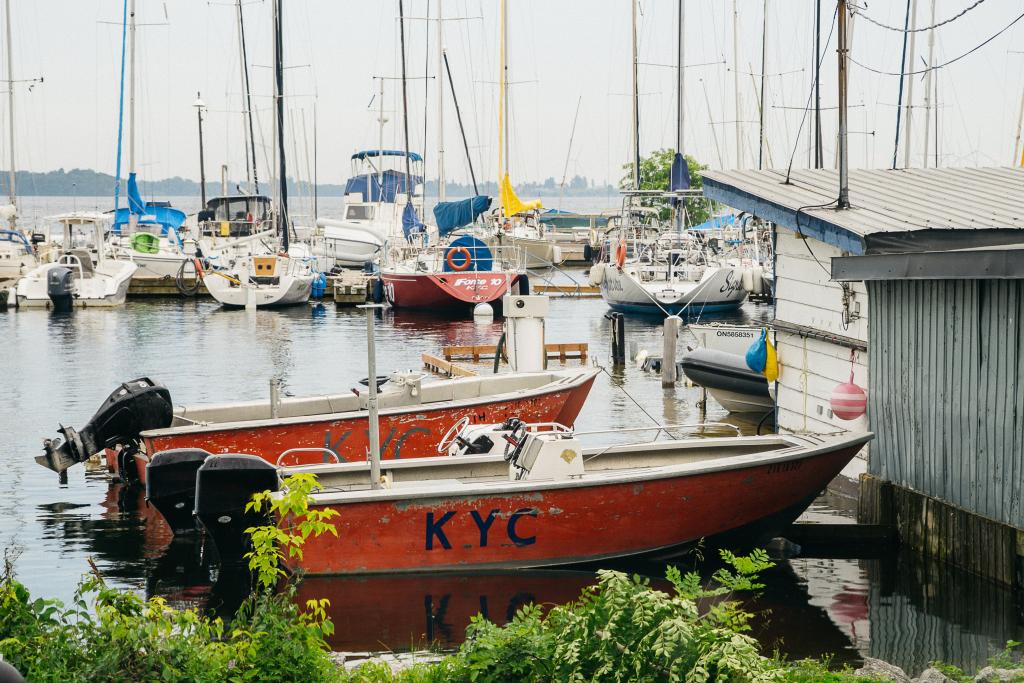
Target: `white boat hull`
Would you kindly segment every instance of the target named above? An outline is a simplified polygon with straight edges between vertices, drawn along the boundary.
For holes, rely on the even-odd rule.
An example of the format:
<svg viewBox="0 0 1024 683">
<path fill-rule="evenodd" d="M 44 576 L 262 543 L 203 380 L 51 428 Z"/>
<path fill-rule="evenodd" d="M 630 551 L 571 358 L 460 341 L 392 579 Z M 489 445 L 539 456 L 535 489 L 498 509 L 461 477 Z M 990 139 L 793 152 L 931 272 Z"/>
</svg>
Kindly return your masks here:
<svg viewBox="0 0 1024 683">
<path fill-rule="evenodd" d="M 92 274 L 87 277 L 75 277 L 72 304 L 76 307 L 109 307 L 120 306 L 124 304 L 131 279 L 138 268 L 133 263 L 107 259 L 95 266 Z M 47 276 L 50 270 L 65 266 L 59 263 L 48 263 L 37 267 L 19 280 L 14 290 L 19 308 L 50 308 L 54 305 L 48 295 Z"/>
<path fill-rule="evenodd" d="M 672 282 L 659 281 L 641 282 L 631 272 L 627 269 L 619 269 L 611 265 L 605 268 L 600 286 L 602 296 L 611 308 L 621 312 L 696 316 L 701 314 L 727 312 L 739 308 L 747 297 L 747 291 L 743 288 L 739 274 L 732 268 L 709 268 L 699 282 L 676 281 Z"/>
<path fill-rule="evenodd" d="M 307 302 L 310 297 L 313 275 L 285 275 L 280 277 L 278 284 L 270 285 L 253 284 L 239 285 L 216 273 L 208 273 L 204 279 L 208 292 L 222 305 L 230 307 L 244 307 L 248 304 L 250 295 L 257 308 L 294 305 Z"/>
</svg>

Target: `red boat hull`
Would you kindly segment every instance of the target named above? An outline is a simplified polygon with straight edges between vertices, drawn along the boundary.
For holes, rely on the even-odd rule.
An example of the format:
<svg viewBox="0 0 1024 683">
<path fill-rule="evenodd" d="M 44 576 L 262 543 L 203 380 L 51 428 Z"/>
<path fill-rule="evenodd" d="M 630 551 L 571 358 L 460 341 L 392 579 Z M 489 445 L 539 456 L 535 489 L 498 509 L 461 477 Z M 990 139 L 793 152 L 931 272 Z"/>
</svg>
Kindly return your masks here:
<svg viewBox="0 0 1024 683">
<path fill-rule="evenodd" d="M 328 534 L 307 540 L 300 567 L 311 575 L 385 572 L 511 568 L 563 565 L 627 556 L 667 554 L 700 539 L 750 530 L 759 536 L 793 520 L 841 470 L 860 448 L 860 444 L 812 454 L 802 459 L 778 463 L 753 464 L 722 471 L 678 475 L 641 482 L 547 488 L 524 492 L 346 503 L 338 506 L 337 537 Z"/>
<path fill-rule="evenodd" d="M 392 306 L 406 308 L 451 308 L 472 306 L 479 303 L 490 303 L 500 299 L 519 276 L 498 272 L 487 272 L 398 274 L 384 272 L 382 276 L 386 298 Z"/>
<path fill-rule="evenodd" d="M 575 423 L 595 379 L 591 376 L 577 385 L 505 400 L 456 405 L 440 403 L 435 407 L 426 404 L 382 411 L 379 418 L 382 459 L 393 459 L 436 456 L 438 442 L 453 424 L 466 415 L 472 424 L 499 423 L 510 417 L 518 417 L 528 422 L 556 422 L 567 425 Z M 247 426 L 243 422 L 226 429 L 198 429 L 182 433 L 151 436 L 142 435 L 146 451 L 135 456 L 140 478 L 144 485 L 147 454 L 178 448 L 201 448 L 213 453 L 244 453 L 258 456 L 274 464 L 286 449 L 315 447 L 332 449 L 342 460 L 357 461 L 366 460 L 369 445 L 368 420 L 365 411 L 350 415 L 311 416 L 308 421 Z M 281 465 L 305 464 L 332 461 L 319 452 L 290 455 Z"/>
</svg>

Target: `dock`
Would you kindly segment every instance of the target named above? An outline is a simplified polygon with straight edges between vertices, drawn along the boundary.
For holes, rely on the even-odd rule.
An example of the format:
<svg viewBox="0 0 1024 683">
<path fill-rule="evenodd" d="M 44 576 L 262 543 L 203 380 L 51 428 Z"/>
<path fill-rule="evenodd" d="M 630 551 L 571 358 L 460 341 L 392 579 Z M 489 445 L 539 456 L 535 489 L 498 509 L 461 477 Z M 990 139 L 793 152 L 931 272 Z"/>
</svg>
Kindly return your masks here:
<svg viewBox="0 0 1024 683">
<path fill-rule="evenodd" d="M 370 291 L 369 283 L 372 278 L 361 271 L 346 271 L 336 276 L 328 276 L 328 291 L 332 292 L 334 303 L 340 306 L 354 306 L 363 304 L 368 300 Z"/>
<path fill-rule="evenodd" d="M 568 284 L 539 284 L 531 286 L 532 291 L 537 294 L 543 294 L 554 297 L 591 298 L 600 298 L 600 287 L 590 285 Z"/>
<path fill-rule="evenodd" d="M 425 368 L 429 371 L 447 377 L 468 377 L 477 376 L 478 373 L 471 369 L 467 368 L 445 359 L 428 353 L 423 353 L 421 357 Z"/>
<path fill-rule="evenodd" d="M 135 276 L 130 280 L 127 296 L 131 298 L 166 297 L 170 296 L 177 297 L 183 296 L 175 277 L 167 276 Z M 194 290 L 197 282 L 195 277 L 182 278 L 181 284 L 187 291 L 196 291 L 195 296 L 207 298 L 211 296 L 203 283 L 199 282 L 198 290 Z"/>
</svg>

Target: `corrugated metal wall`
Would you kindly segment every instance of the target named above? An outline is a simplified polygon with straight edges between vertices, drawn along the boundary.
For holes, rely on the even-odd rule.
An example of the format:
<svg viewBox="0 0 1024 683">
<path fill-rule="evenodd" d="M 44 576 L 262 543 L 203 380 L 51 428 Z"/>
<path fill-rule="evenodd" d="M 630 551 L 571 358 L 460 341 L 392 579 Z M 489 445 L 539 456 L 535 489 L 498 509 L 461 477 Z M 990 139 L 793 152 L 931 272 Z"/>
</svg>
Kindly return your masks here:
<svg viewBox="0 0 1024 683">
<path fill-rule="evenodd" d="M 869 420 L 876 437 L 869 461 L 870 473 L 1005 524 L 1024 529 L 1020 484 L 1024 471 L 1024 330 L 1020 322 L 1024 300 L 1024 282 L 1013 280 L 871 281 L 868 289 L 871 302 L 869 384 Z"/>
</svg>

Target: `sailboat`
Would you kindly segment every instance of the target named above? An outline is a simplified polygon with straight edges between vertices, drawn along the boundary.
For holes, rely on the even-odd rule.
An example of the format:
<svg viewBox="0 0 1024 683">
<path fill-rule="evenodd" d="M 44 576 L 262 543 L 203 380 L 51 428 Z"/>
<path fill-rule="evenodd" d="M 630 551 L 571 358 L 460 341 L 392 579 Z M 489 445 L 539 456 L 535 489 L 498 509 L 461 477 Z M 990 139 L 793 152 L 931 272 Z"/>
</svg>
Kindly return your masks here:
<svg viewBox="0 0 1024 683">
<path fill-rule="evenodd" d="M 293 305 L 307 302 L 311 294 L 314 274 L 307 260 L 289 256 L 289 224 L 284 132 L 284 102 L 282 14 L 280 0 L 274 0 L 272 7 L 274 21 L 275 117 L 275 136 L 278 147 L 278 174 L 279 190 L 273 218 L 275 219 L 280 240 L 280 248 L 277 253 L 266 255 L 253 254 L 241 255 L 231 261 L 224 270 L 213 271 L 204 275 L 203 280 L 210 294 L 223 306 L 252 308 Z"/>
<path fill-rule="evenodd" d="M 731 311 L 739 308 L 747 297 L 741 270 L 732 266 L 700 231 L 685 230 L 685 200 L 702 196 L 701 190 L 691 189 L 688 163 L 682 153 L 683 138 L 682 133 L 683 68 L 681 48 L 677 68 L 677 150 L 670 173 L 670 186 L 667 191 L 640 190 L 639 114 L 637 80 L 637 59 L 636 0 L 632 1 L 632 188 L 624 191 L 619 237 L 608 244 L 601 261 L 593 266 L 590 273 L 590 284 L 600 286 L 601 295 L 611 308 L 616 311 L 668 316 L 673 315 L 695 316 Z M 675 232 L 662 231 L 651 208 L 644 205 L 644 199 L 668 198 L 675 208 Z M 679 36 L 682 41 L 682 18 L 680 14 Z"/>
<path fill-rule="evenodd" d="M 402 216 L 404 246 L 389 249 L 386 262 L 380 267 L 386 300 L 395 307 L 441 310 L 462 309 L 500 301 L 505 294 L 528 288 L 523 252 L 515 246 L 490 246 L 472 234 L 463 234 L 443 245 L 430 245 L 423 238 L 427 231 L 408 195 Z M 442 213 L 465 214 L 472 222 L 486 206 L 486 198 L 478 197 L 462 202 L 458 207 L 444 201 L 443 155 L 439 151 L 439 184 Z M 445 226 L 445 230 L 463 221 L 455 219 Z M 443 33 L 442 23 L 439 19 L 439 42 Z M 442 46 L 439 50 L 439 74 L 441 64 Z M 406 125 L 406 146 L 408 150 L 408 129 Z M 402 53 L 403 71 L 405 57 Z M 402 114 L 408 118 L 408 110 Z"/>
<path fill-rule="evenodd" d="M 12 287 L 19 279 L 37 265 L 38 260 L 32 243 L 24 233 L 17 228 L 16 177 L 14 146 L 15 142 L 14 129 L 14 83 L 12 67 L 12 59 L 10 4 L 6 14 L 7 56 L 8 120 L 9 160 L 9 205 L 0 206 L 0 218 L 8 221 L 8 229 L 0 231 L 0 290 Z"/>
</svg>

